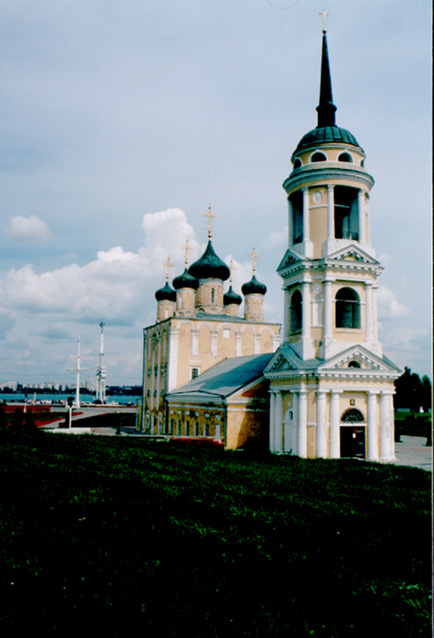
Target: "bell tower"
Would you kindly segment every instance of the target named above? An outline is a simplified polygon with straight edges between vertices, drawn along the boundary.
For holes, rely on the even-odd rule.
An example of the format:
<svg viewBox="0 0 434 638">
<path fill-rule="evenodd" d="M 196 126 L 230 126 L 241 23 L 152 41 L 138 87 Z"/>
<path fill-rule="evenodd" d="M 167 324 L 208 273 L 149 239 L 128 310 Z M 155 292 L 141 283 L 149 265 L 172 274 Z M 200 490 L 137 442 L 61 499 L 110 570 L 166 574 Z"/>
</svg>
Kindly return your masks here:
<svg viewBox="0 0 434 638">
<path fill-rule="evenodd" d="M 377 333 L 377 280 L 383 270 L 370 243 L 370 222 L 369 199 L 374 180 L 365 167 L 365 152 L 352 133 L 336 124 L 336 108 L 333 98 L 326 28 L 323 24 L 319 103 L 317 109 L 317 126 L 302 137 L 291 157 L 292 170 L 283 184 L 288 200 L 288 247 L 277 270 L 283 282 L 284 314 L 282 344 L 269 363 L 264 373 L 270 382 L 270 448 L 271 452 L 296 454 L 303 457 L 390 459 L 394 457 L 393 406 L 394 380 L 402 373 L 382 352 Z"/>
<path fill-rule="evenodd" d="M 278 268 L 278 273 L 282 277 L 285 301 L 283 340 L 291 344 L 304 361 L 319 356 L 325 359 L 345 349 L 352 343 L 363 343 L 376 354 L 382 355 L 377 333 L 376 300 L 377 279 L 382 270 L 370 241 L 369 196 L 374 180 L 365 168 L 365 153 L 352 133 L 336 125 L 336 107 L 333 102 L 332 87 L 326 30 L 324 26 L 322 37 L 322 53 L 319 104 L 317 108 L 317 126 L 302 137 L 291 158 L 292 171 L 283 184 L 288 200 L 288 249 Z"/>
</svg>

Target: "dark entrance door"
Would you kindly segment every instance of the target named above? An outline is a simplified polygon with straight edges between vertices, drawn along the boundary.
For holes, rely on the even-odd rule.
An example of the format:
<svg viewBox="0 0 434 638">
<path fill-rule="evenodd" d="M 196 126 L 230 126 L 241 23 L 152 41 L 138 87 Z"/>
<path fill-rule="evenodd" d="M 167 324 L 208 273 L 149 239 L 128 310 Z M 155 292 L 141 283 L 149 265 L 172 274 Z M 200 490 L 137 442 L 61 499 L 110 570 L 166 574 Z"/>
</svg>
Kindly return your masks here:
<svg viewBox="0 0 434 638">
<path fill-rule="evenodd" d="M 341 458 L 366 458 L 365 449 L 365 426 L 353 425 L 354 426 L 349 425 L 340 427 L 340 440 Z"/>
</svg>

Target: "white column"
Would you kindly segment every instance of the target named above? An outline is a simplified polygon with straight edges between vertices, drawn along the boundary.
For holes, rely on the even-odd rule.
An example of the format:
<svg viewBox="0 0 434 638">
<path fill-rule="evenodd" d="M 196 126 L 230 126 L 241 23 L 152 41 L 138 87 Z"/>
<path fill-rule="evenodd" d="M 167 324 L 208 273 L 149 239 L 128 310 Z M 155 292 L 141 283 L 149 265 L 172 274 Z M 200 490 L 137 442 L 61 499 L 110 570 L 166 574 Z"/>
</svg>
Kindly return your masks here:
<svg viewBox="0 0 434 638">
<path fill-rule="evenodd" d="M 288 220 L 288 245 L 290 248 L 293 244 L 293 209 L 292 204 L 289 198 L 288 199 L 288 205 L 289 209 Z"/>
<path fill-rule="evenodd" d="M 303 196 L 303 241 L 305 242 L 310 239 L 309 234 L 309 191 L 307 187 L 302 188 Z"/>
<path fill-rule="evenodd" d="M 381 459 L 391 459 L 391 445 L 390 439 L 391 433 L 390 410 L 390 405 L 389 394 L 381 391 L 380 400 L 380 439 Z"/>
<path fill-rule="evenodd" d="M 289 309 L 290 297 L 288 289 L 284 289 L 284 293 L 283 297 L 284 301 L 283 318 L 283 330 L 282 341 L 285 342 L 288 340 L 289 330 Z"/>
<path fill-rule="evenodd" d="M 169 364 L 168 371 L 168 391 L 176 388 L 177 380 L 177 367 L 178 351 L 179 329 L 172 326 L 170 328 L 169 345 L 168 360 Z"/>
<path fill-rule="evenodd" d="M 325 281 L 324 284 L 324 339 L 330 339 L 332 335 L 332 281 Z"/>
<path fill-rule="evenodd" d="M 255 333 L 254 338 L 254 354 L 260 354 L 260 335 L 259 333 Z"/>
<path fill-rule="evenodd" d="M 198 354 L 198 349 L 199 329 L 197 328 L 192 328 L 192 356 L 197 356 Z"/>
<path fill-rule="evenodd" d="M 283 453 L 283 420 L 282 405 L 283 403 L 282 398 L 282 394 L 279 390 L 276 394 L 275 411 L 275 451 L 279 453 Z"/>
<path fill-rule="evenodd" d="M 275 434 L 274 430 L 275 424 L 275 405 L 276 395 L 274 391 L 270 391 L 270 404 L 269 427 L 269 446 L 270 452 L 275 452 Z"/>
<path fill-rule="evenodd" d="M 339 392 L 333 391 L 331 393 L 330 424 L 330 458 L 340 458 L 340 424 L 339 413 L 340 401 Z"/>
<path fill-rule="evenodd" d="M 367 419 L 368 423 L 367 427 L 368 449 L 367 455 L 369 460 L 378 460 L 378 444 L 377 421 L 377 394 L 373 391 L 368 392 L 368 415 Z"/>
<path fill-rule="evenodd" d="M 372 295 L 372 311 L 373 333 L 373 339 L 374 341 L 378 341 L 378 328 L 377 305 L 377 286 L 375 285 L 373 286 Z"/>
<path fill-rule="evenodd" d="M 368 193 L 366 195 L 365 205 L 366 219 L 367 224 L 366 239 L 367 243 L 369 244 L 371 243 L 370 230 L 370 197 Z"/>
<path fill-rule="evenodd" d="M 366 243 L 366 226 L 365 207 L 366 199 L 365 194 L 363 190 L 359 190 L 358 195 L 358 210 L 359 218 L 358 216 L 359 226 L 359 243 Z"/>
<path fill-rule="evenodd" d="M 325 458 L 327 454 L 326 425 L 326 395 L 324 391 L 319 391 L 317 394 L 317 414 L 316 437 L 316 458 Z"/>
<path fill-rule="evenodd" d="M 302 285 L 302 339 L 310 338 L 311 309 L 310 296 L 310 282 L 303 282 Z"/>
<path fill-rule="evenodd" d="M 307 457 L 307 390 L 301 390 L 299 394 L 298 405 L 298 455 L 303 458 Z"/>
<path fill-rule="evenodd" d="M 218 332 L 215 330 L 211 330 L 211 355 L 213 356 L 217 356 L 217 354 Z"/>
<path fill-rule="evenodd" d="M 327 211 L 328 209 L 327 218 L 327 236 L 328 240 L 334 239 L 335 237 L 334 209 L 334 185 L 329 184 L 327 187 Z"/>
<path fill-rule="evenodd" d="M 393 393 L 389 393 L 388 397 L 389 403 L 389 412 L 390 434 L 390 458 L 393 459 L 396 457 L 395 452 L 395 439 L 394 416 Z"/>
<path fill-rule="evenodd" d="M 241 356 L 242 354 L 242 333 L 241 331 L 237 331 L 235 336 L 236 340 L 236 356 Z"/>
<path fill-rule="evenodd" d="M 366 297 L 365 310 L 365 321 L 366 341 L 371 342 L 373 338 L 373 319 L 372 290 L 372 284 L 368 282 L 365 285 L 365 293 Z"/>
</svg>

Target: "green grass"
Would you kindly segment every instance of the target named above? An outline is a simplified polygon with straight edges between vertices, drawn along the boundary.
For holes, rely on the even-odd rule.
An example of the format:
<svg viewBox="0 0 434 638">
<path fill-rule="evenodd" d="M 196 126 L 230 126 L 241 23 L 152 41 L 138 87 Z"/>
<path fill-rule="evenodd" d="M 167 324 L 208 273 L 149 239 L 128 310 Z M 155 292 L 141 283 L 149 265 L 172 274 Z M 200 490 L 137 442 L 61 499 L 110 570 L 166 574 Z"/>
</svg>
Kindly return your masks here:
<svg viewBox="0 0 434 638">
<path fill-rule="evenodd" d="M 249 637 L 318 636 L 326 638 L 348 638 L 376 633 L 396 637 L 431 636 L 431 558 L 430 473 L 416 469 L 351 461 L 304 460 L 287 457 L 252 458 L 245 454 L 205 450 L 184 450 L 166 443 L 151 444 L 140 438 L 80 436 L 2 431 L 0 435 L 0 576 L 2 583 L 0 634 L 7 637 L 30 627 L 32 636 L 60 636 L 66 631 L 99 636 L 137 636 Z"/>
</svg>

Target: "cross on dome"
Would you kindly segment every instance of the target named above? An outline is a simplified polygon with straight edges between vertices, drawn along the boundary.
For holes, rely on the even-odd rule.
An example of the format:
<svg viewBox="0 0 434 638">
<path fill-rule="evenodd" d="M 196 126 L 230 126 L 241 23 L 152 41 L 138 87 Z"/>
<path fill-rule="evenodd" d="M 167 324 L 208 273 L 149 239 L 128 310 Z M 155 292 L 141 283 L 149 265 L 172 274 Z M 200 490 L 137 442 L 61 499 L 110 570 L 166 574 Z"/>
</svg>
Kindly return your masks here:
<svg viewBox="0 0 434 638">
<path fill-rule="evenodd" d="M 235 265 L 234 264 L 233 260 L 231 257 L 229 265 L 230 271 L 230 275 L 229 282 L 230 286 L 232 285 L 233 281 L 233 275 L 235 270 L 237 269 Z"/>
<path fill-rule="evenodd" d="M 184 252 L 184 258 L 185 268 L 187 268 L 188 262 L 188 257 L 189 253 L 192 249 L 192 248 L 189 243 L 188 238 L 186 238 L 184 245 L 181 246 L 181 248 Z"/>
<path fill-rule="evenodd" d="M 212 222 L 211 220 L 216 217 L 215 216 L 212 212 L 211 210 L 211 206 L 209 204 L 208 208 L 208 212 L 203 215 L 208 219 L 208 239 L 211 239 L 212 237 Z"/>
<path fill-rule="evenodd" d="M 260 256 L 256 251 L 254 247 L 252 251 L 248 256 L 251 258 L 252 262 L 252 272 L 254 276 L 256 272 L 257 261 L 260 257 Z"/>
<path fill-rule="evenodd" d="M 170 276 L 170 272 L 173 267 L 173 265 L 170 261 L 170 255 L 168 255 L 166 262 L 163 262 L 163 266 L 165 270 L 165 279 L 167 283 L 168 281 Z"/>
</svg>

